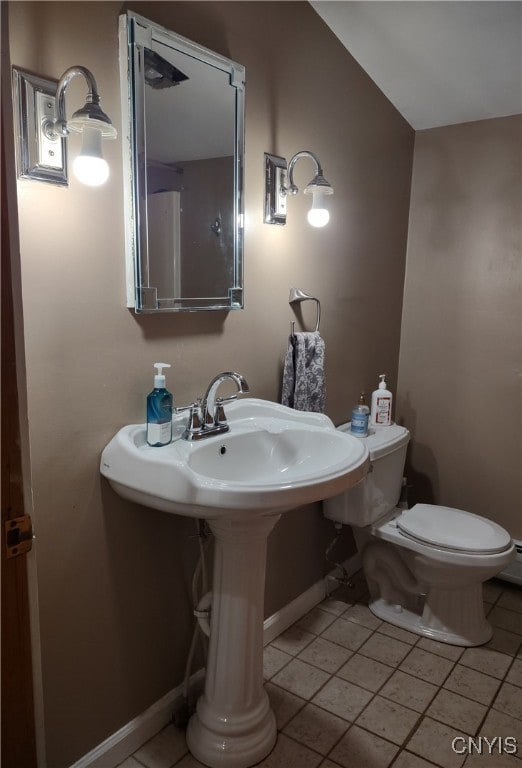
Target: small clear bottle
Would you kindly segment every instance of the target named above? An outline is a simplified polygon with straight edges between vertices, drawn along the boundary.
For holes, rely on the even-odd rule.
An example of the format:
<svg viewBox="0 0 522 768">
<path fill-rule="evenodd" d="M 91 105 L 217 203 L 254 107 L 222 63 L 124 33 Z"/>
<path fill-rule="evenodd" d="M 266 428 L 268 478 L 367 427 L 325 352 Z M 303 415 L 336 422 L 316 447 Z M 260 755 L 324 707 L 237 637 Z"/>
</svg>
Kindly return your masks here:
<svg viewBox="0 0 522 768">
<path fill-rule="evenodd" d="M 368 435 L 369 415 L 370 410 L 365 401 L 365 393 L 361 391 L 358 403 L 352 410 L 351 417 L 351 433 L 359 437 L 365 437 Z"/>
<path fill-rule="evenodd" d="M 163 368 L 167 368 L 171 365 L 162 363 L 155 363 L 154 366 L 158 371 L 154 378 L 154 389 L 147 397 L 147 444 L 153 447 L 159 447 L 167 445 L 172 441 L 172 429 L 173 395 L 165 388 L 165 377 L 162 372 Z"/>
</svg>

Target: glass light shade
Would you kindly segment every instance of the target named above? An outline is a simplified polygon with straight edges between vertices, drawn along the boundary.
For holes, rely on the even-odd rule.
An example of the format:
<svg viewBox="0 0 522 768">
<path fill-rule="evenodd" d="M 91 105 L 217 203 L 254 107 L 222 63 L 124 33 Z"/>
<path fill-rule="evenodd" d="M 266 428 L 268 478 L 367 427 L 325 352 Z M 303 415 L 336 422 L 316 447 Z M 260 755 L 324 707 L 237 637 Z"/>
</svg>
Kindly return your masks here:
<svg viewBox="0 0 522 768">
<path fill-rule="evenodd" d="M 82 132 L 82 146 L 80 154 L 76 157 L 73 163 L 73 171 L 80 182 L 90 186 L 99 186 L 105 183 L 109 176 L 109 168 L 108 163 L 103 159 L 101 147 L 102 133 L 99 128 L 85 125 Z"/>
<path fill-rule="evenodd" d="M 321 192 L 315 191 L 312 194 L 312 207 L 308 212 L 307 217 L 309 224 L 315 227 L 323 227 L 328 223 L 330 216 L 328 209 L 326 208 L 324 199 L 325 195 Z"/>
</svg>

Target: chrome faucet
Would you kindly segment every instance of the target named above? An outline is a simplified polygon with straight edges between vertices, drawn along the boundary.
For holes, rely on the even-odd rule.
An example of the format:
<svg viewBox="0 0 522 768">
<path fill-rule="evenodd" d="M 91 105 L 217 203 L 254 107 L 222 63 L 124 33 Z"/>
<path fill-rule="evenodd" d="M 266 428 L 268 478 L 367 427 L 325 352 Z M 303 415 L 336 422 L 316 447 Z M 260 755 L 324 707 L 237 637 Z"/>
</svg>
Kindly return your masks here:
<svg viewBox="0 0 522 768">
<path fill-rule="evenodd" d="M 198 401 L 188 408 L 190 412 L 189 421 L 182 437 L 187 440 L 197 440 L 229 431 L 230 427 L 227 422 L 223 404 L 237 399 L 237 393 L 224 398 L 217 397 L 218 390 L 222 383 L 228 379 L 232 380 L 236 385 L 238 393 L 249 393 L 249 388 L 247 382 L 241 374 L 234 372 L 222 372 L 212 379 L 206 391 L 202 401 Z"/>
</svg>

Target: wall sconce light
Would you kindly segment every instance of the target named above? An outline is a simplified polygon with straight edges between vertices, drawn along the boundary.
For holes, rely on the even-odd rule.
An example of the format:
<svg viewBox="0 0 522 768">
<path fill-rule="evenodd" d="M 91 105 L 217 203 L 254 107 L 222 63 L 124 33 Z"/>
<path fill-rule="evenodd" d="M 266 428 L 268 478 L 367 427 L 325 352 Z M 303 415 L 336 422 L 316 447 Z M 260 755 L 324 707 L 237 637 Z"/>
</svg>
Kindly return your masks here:
<svg viewBox="0 0 522 768">
<path fill-rule="evenodd" d="M 101 143 L 102 138 L 116 139 L 117 132 L 108 116 L 102 111 L 95 79 L 90 71 L 84 67 L 77 65 L 66 70 L 58 82 L 41 78 L 14 68 L 15 112 L 18 143 L 18 176 L 68 186 L 66 139 L 71 132 L 82 133 L 82 149 L 73 164 L 74 173 L 82 183 L 92 186 L 102 185 L 109 177 L 109 166 L 102 156 Z M 75 112 L 70 120 L 66 121 L 65 92 L 72 79 L 78 75 L 84 76 L 88 86 L 87 98 L 83 107 Z"/>
<path fill-rule="evenodd" d="M 270 224 L 286 224 L 287 195 L 296 195 L 299 191 L 293 180 L 293 175 L 295 164 L 301 158 L 306 157 L 311 158 L 315 165 L 315 175 L 305 188 L 304 194 L 312 194 L 312 206 L 307 216 L 309 223 L 315 227 L 321 227 L 327 225 L 329 218 L 329 212 L 325 205 L 324 196 L 333 194 L 334 190 L 324 177 L 320 161 L 316 154 L 307 150 L 303 150 L 294 155 L 287 166 L 285 158 L 265 153 L 265 197 L 264 222 Z"/>
</svg>

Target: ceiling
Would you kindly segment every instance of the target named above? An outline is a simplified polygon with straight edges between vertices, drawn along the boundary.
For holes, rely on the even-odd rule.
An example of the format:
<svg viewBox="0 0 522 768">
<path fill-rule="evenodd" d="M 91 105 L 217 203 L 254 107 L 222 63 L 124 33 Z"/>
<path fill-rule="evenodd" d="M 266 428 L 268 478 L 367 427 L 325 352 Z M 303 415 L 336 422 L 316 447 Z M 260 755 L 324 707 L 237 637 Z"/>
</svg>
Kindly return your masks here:
<svg viewBox="0 0 522 768">
<path fill-rule="evenodd" d="M 415 130 L 522 113 L 522 3 L 517 0 L 504 1 L 472 0 L 375 0 L 371 1 L 325 0 L 311 0 L 312 6 L 353 56 Z"/>
</svg>

